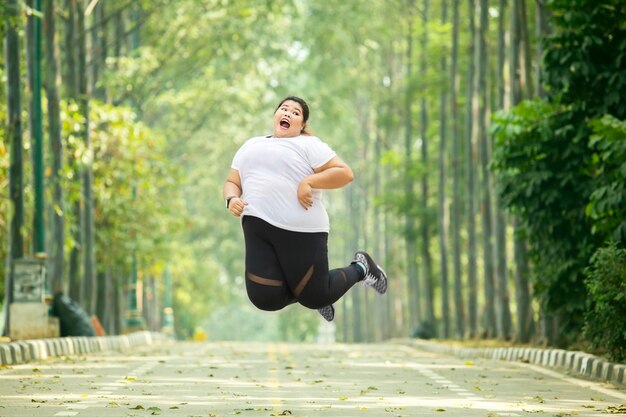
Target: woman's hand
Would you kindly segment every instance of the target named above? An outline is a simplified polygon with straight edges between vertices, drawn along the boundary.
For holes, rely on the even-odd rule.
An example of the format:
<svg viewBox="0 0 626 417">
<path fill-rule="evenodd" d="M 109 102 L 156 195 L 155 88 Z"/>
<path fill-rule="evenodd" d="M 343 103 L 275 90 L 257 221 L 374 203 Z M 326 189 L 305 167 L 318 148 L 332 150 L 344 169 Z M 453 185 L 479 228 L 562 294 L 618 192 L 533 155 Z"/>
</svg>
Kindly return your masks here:
<svg viewBox="0 0 626 417">
<path fill-rule="evenodd" d="M 228 208 L 231 214 L 236 217 L 240 217 L 244 209 L 248 204 L 246 201 L 238 197 L 235 197 L 230 200 L 229 206 Z"/>
<path fill-rule="evenodd" d="M 313 204 L 313 197 L 312 188 L 305 178 L 299 185 L 297 193 L 299 203 L 300 203 L 305 210 L 308 210 Z"/>
</svg>

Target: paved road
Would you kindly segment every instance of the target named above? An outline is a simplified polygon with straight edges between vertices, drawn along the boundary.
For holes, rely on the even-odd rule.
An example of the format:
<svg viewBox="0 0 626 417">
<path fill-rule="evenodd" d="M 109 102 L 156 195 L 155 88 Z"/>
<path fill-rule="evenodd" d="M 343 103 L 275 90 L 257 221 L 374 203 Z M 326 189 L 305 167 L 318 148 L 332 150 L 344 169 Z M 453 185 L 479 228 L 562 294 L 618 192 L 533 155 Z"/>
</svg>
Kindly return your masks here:
<svg viewBox="0 0 626 417">
<path fill-rule="evenodd" d="M 131 354 L 111 353 L 69 358 L 57 358 L 38 363 L 0 368 L 0 417 L 77 416 L 83 417 L 116 416 L 184 416 L 223 417 L 237 415 L 246 417 L 297 416 L 301 417 L 350 416 L 376 417 L 425 416 L 501 417 L 510 416 L 607 416 L 607 412 L 626 408 L 626 391 L 601 384 L 569 378 L 557 373 L 528 365 L 479 359 L 473 362 L 421 351 L 399 344 L 333 345 L 240 343 L 173 343 L 167 346 L 142 348 Z"/>
</svg>

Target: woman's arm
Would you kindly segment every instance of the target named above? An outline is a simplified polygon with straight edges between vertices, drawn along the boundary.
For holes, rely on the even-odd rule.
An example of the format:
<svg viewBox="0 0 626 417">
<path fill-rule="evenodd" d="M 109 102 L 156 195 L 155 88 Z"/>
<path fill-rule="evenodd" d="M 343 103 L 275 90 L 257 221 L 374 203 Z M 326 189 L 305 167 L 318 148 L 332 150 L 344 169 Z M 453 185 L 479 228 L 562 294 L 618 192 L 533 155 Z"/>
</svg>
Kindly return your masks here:
<svg viewBox="0 0 626 417">
<path fill-rule="evenodd" d="M 228 208 L 232 215 L 238 217 L 242 214 L 244 208 L 248 203 L 240 198 L 242 191 L 241 181 L 239 171 L 231 168 L 229 175 L 224 183 L 223 194 L 225 200 L 231 197 L 236 197 L 231 199 Z"/>
<path fill-rule="evenodd" d="M 320 189 L 334 189 L 342 187 L 353 181 L 354 177 L 352 170 L 340 157 L 335 156 L 324 165 L 314 170 L 314 174 L 307 177 L 303 180 L 309 184 L 311 188 Z"/>
<path fill-rule="evenodd" d="M 335 189 L 343 187 L 352 181 L 354 177 L 352 170 L 340 157 L 335 156 L 324 165 L 314 170 L 315 173 L 303 179 L 298 188 L 298 199 L 301 205 L 306 209 L 312 206 L 313 202 L 312 195 L 312 189 Z"/>
</svg>

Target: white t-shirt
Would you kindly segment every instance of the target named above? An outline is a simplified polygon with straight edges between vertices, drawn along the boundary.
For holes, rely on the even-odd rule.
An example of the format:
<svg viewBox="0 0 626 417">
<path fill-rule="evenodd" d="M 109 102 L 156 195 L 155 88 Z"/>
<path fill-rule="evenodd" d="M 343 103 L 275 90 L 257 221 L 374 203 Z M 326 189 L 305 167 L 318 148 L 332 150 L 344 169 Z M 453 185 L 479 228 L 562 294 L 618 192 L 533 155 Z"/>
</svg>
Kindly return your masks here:
<svg viewBox="0 0 626 417">
<path fill-rule="evenodd" d="M 314 169 L 321 167 L 337 154 L 317 137 L 303 135 L 289 138 L 255 137 L 245 142 L 237 152 L 230 167 L 239 171 L 243 192 L 242 198 L 248 203 L 242 214 L 258 217 L 277 227 L 287 230 L 301 232 L 329 232 L 329 218 L 322 201 L 322 190 L 313 189 L 313 205 L 306 211 L 300 204 L 296 195 L 301 180 L 314 173 Z"/>
</svg>

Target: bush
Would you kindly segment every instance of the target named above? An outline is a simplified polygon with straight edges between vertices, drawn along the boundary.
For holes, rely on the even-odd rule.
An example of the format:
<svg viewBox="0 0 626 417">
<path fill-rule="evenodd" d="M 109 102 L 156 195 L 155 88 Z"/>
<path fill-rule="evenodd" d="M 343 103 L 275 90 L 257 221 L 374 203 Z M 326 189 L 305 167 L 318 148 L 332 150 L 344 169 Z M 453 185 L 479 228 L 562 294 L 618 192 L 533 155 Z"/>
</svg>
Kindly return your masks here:
<svg viewBox="0 0 626 417">
<path fill-rule="evenodd" d="M 595 348 L 605 352 L 610 359 L 619 363 L 626 359 L 626 250 L 617 248 L 617 244 L 613 243 L 605 247 L 598 249 L 591 259 L 591 264 L 585 271 L 586 278 L 585 283 L 588 289 L 591 300 L 591 305 L 585 316 L 584 334 Z"/>
</svg>

